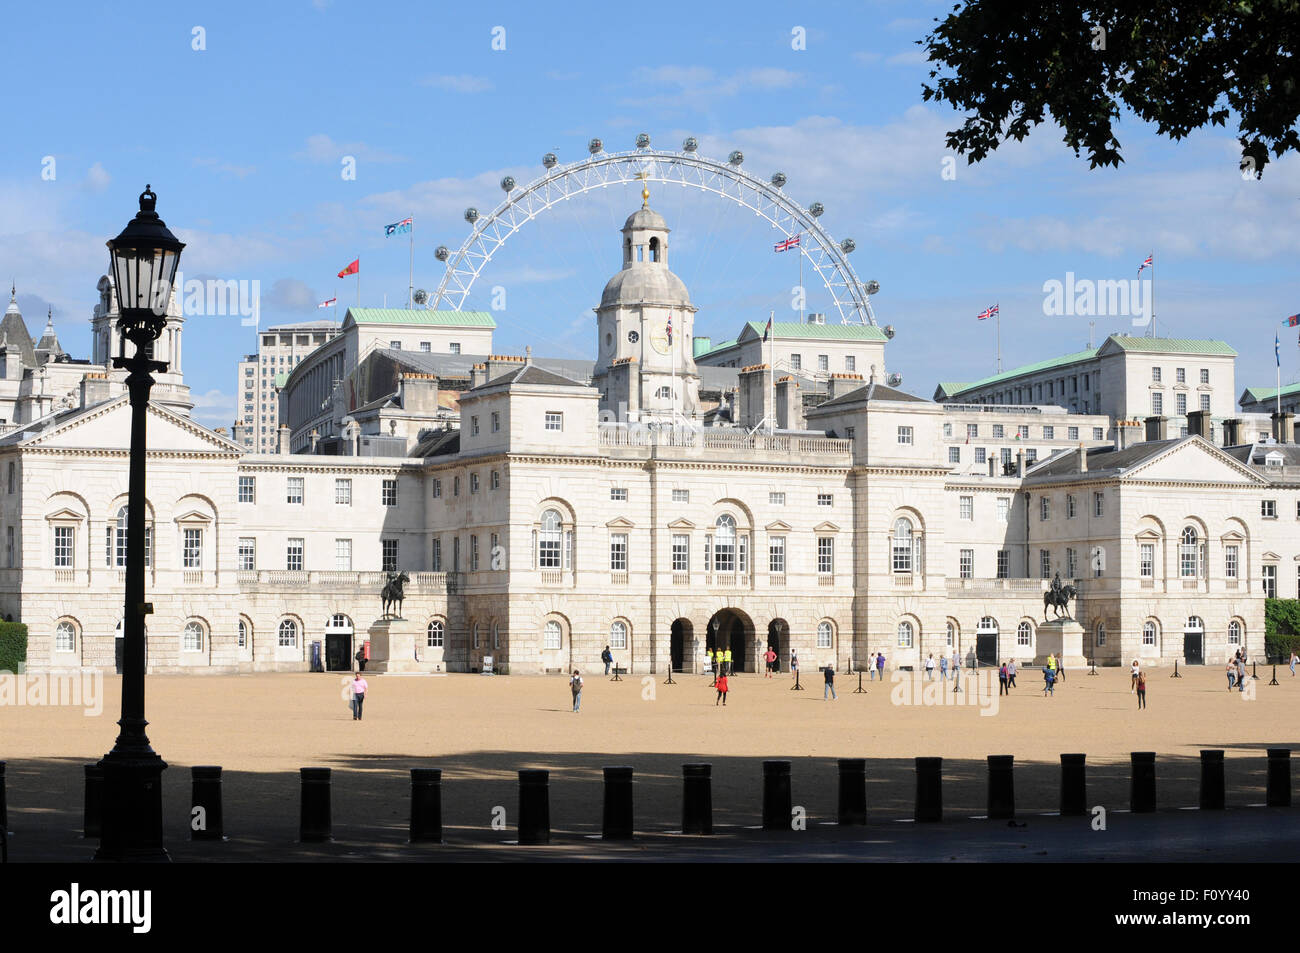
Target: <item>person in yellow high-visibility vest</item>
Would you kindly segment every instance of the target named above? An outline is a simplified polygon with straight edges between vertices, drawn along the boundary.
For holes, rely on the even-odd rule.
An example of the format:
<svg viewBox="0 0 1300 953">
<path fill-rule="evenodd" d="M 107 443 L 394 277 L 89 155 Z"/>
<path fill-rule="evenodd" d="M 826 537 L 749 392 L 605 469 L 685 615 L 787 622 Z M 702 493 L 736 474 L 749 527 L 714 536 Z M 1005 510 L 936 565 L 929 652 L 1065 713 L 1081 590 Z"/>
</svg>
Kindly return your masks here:
<svg viewBox="0 0 1300 953">
<path fill-rule="evenodd" d="M 732 665 L 732 653 L 729 647 L 723 651 L 723 660 L 724 670 L 728 677 L 731 673 Z"/>
</svg>

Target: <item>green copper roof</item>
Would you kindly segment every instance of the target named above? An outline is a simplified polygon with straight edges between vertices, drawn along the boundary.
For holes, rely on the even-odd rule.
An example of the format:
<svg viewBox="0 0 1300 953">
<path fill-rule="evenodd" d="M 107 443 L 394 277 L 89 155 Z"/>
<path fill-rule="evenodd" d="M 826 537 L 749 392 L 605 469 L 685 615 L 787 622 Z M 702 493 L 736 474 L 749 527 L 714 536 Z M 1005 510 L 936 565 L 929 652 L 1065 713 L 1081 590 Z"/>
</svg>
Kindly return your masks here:
<svg viewBox="0 0 1300 953">
<path fill-rule="evenodd" d="M 701 357 L 733 347 L 737 344 L 737 339 L 732 339 L 710 347 L 710 350 L 698 356 Z"/>
<path fill-rule="evenodd" d="M 793 322 L 773 322 L 773 333 L 775 337 L 782 338 L 857 340 L 879 341 L 883 342 L 888 340 L 883 330 L 871 325 L 845 324 L 816 324 Z M 765 332 L 767 323 L 750 321 L 745 325 L 761 338 Z"/>
<path fill-rule="evenodd" d="M 1275 399 L 1279 396 L 1277 388 L 1254 387 L 1246 389 L 1243 395 L 1243 403 L 1247 401 L 1258 402 Z M 1300 392 L 1300 383 L 1284 385 L 1281 389 L 1281 397 L 1287 397 Z"/>
<path fill-rule="evenodd" d="M 1120 335 L 1111 335 L 1108 339 L 1124 350 L 1151 353 L 1181 353 L 1232 356 L 1237 356 L 1237 352 L 1225 342 L 1216 340 L 1160 338 Z"/>
<path fill-rule="evenodd" d="M 962 392 L 979 389 L 1024 375 L 1090 359 L 1096 356 L 1098 349 L 1088 349 L 1027 365 L 982 379 L 964 386 Z"/>
<path fill-rule="evenodd" d="M 347 315 L 357 325 L 382 324 L 428 326 L 448 326 L 496 328 L 495 321 L 489 312 L 444 310 L 377 308 L 359 308 L 353 307 L 348 309 Z"/>
<path fill-rule="evenodd" d="M 276 374 L 274 380 L 274 386 L 277 388 L 282 388 L 287 381 L 290 374 L 282 372 Z"/>
</svg>

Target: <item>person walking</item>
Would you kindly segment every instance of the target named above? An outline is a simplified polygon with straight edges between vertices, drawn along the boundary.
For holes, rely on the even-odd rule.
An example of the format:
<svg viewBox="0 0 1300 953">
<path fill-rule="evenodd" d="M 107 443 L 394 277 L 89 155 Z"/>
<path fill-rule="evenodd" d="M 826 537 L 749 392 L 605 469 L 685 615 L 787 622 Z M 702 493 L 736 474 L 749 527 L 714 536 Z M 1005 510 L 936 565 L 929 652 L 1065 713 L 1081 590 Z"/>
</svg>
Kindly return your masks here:
<svg viewBox="0 0 1300 953">
<path fill-rule="evenodd" d="M 355 658 L 357 662 L 358 672 L 364 672 L 367 660 L 366 658 L 364 646 L 358 648 Z"/>
<path fill-rule="evenodd" d="M 945 682 L 948 680 L 948 660 L 947 656 L 941 656 L 939 660 L 939 667 L 941 680 Z"/>
<path fill-rule="evenodd" d="M 604 674 L 608 676 L 610 672 L 610 668 L 613 661 L 613 657 L 609 645 L 606 645 L 601 655 L 601 659 L 605 666 Z"/>
<path fill-rule="evenodd" d="M 1000 667 L 999 672 L 1000 695 L 1009 694 L 1008 687 L 1008 672 L 1007 665 L 1004 661 Z"/>
<path fill-rule="evenodd" d="M 791 648 L 790 657 L 790 667 L 793 678 L 797 678 L 798 668 L 798 660 L 796 651 Z"/>
<path fill-rule="evenodd" d="M 869 657 L 867 666 L 869 678 L 869 681 L 874 681 L 876 676 L 876 653 L 873 652 Z"/>
<path fill-rule="evenodd" d="M 1044 692 L 1044 696 L 1052 695 L 1054 698 L 1054 693 L 1055 671 L 1045 665 L 1043 669 L 1045 682 Z"/>
<path fill-rule="evenodd" d="M 1057 661 L 1053 653 L 1049 653 L 1047 660 L 1047 667 L 1053 671 L 1053 681 L 1056 682 L 1057 666 Z"/>
<path fill-rule="evenodd" d="M 1235 686 L 1236 676 L 1236 660 L 1230 660 L 1227 664 L 1226 669 L 1227 683 L 1227 688 L 1230 692 Z"/>
<path fill-rule="evenodd" d="M 1245 667 L 1246 663 L 1244 653 L 1239 658 L 1237 664 L 1237 680 L 1239 692 L 1244 692 L 1244 685 L 1247 677 Z"/>
<path fill-rule="evenodd" d="M 716 683 L 717 695 L 715 702 L 715 708 L 720 702 L 725 708 L 726 704 L 726 698 L 729 688 L 727 675 L 724 672 L 718 676 Z"/>
<path fill-rule="evenodd" d="M 1297 662 L 1300 662 L 1300 655 L 1293 651 L 1290 658 L 1290 668 L 1291 676 L 1295 678 Z"/>
<path fill-rule="evenodd" d="M 1131 693 L 1135 693 L 1139 674 L 1140 674 L 1140 667 L 1139 660 L 1134 659 L 1131 666 Z"/>
<path fill-rule="evenodd" d="M 1138 678 L 1136 686 L 1136 692 L 1139 710 L 1146 708 L 1146 688 L 1147 684 L 1145 672 L 1140 672 Z"/>
<path fill-rule="evenodd" d="M 359 670 L 354 676 L 354 679 L 351 685 L 352 695 L 351 701 L 354 720 L 362 720 L 362 711 L 366 693 L 368 689 L 368 684 Z"/>
<path fill-rule="evenodd" d="M 925 663 L 925 669 L 928 680 L 933 681 L 934 679 L 935 662 L 933 657 L 933 653 L 930 652 Z"/>
<path fill-rule="evenodd" d="M 777 656 L 770 644 L 764 656 L 766 667 L 766 678 L 773 678 Z"/>
<path fill-rule="evenodd" d="M 580 709 L 581 697 L 583 686 L 583 680 L 579 672 L 579 670 L 575 669 L 570 680 L 570 685 L 573 702 L 573 712 L 577 713 Z"/>
<path fill-rule="evenodd" d="M 959 679 L 960 662 L 957 649 L 954 646 L 951 657 L 950 666 L 955 680 Z"/>
<path fill-rule="evenodd" d="M 876 666 L 879 679 L 883 682 L 883 674 L 886 660 L 884 652 L 878 652 L 876 658 Z"/>
<path fill-rule="evenodd" d="M 1065 679 L 1065 672 L 1063 655 L 1056 658 L 1056 662 L 1055 669 L 1057 682 L 1063 682 Z"/>
<path fill-rule="evenodd" d="M 834 686 L 834 671 L 833 664 L 828 663 L 824 669 L 824 700 L 825 702 L 828 692 L 832 700 L 837 700 L 837 697 Z"/>
<path fill-rule="evenodd" d="M 1015 660 L 1012 659 L 1007 662 L 1008 689 L 1016 687 L 1016 678 L 1017 668 Z"/>
</svg>

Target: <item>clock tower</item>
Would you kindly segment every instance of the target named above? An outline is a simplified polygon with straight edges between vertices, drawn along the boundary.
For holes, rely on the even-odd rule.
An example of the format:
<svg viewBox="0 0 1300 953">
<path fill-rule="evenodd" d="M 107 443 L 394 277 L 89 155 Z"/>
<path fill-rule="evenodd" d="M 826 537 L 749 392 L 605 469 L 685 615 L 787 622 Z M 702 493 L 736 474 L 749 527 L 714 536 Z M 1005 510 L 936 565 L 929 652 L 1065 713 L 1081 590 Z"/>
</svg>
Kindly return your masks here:
<svg viewBox="0 0 1300 953">
<path fill-rule="evenodd" d="M 643 192 L 643 206 L 627 218 L 622 230 L 622 269 L 605 285 L 597 315 L 598 353 L 592 384 L 601 391 L 602 420 L 671 422 L 675 417 L 693 421 L 698 415 L 699 376 L 693 358 L 693 327 L 695 311 L 684 283 L 668 268 L 668 227 L 662 216 L 648 207 L 648 190 Z"/>
</svg>

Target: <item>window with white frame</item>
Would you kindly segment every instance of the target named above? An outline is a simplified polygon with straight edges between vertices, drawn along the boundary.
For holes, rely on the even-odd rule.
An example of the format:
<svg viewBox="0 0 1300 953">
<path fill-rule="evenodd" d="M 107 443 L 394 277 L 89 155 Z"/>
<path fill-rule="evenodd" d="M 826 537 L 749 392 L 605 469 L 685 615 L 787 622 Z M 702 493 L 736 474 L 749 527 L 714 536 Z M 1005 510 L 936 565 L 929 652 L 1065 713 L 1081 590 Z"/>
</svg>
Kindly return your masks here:
<svg viewBox="0 0 1300 953">
<path fill-rule="evenodd" d="M 1054 440 L 1054 426 L 1046 425 L 1043 428 L 1043 440 Z"/>
<path fill-rule="evenodd" d="M 398 571 L 398 564 L 399 540 L 389 538 L 381 540 L 381 560 L 382 558 L 381 570 L 387 572 L 394 572 Z"/>
<path fill-rule="evenodd" d="M 297 623 L 293 620 L 289 619 L 285 619 L 280 622 L 278 629 L 278 645 L 283 648 L 289 648 L 296 647 L 298 643 L 298 630 Z"/>
<path fill-rule="evenodd" d="M 242 650 L 249 648 L 249 640 L 250 628 L 248 623 L 242 618 L 238 621 L 237 630 L 237 648 Z"/>
<path fill-rule="evenodd" d="M 1040 496 L 1040 520 L 1045 521 L 1050 519 L 1050 498 L 1047 496 Z"/>
<path fill-rule="evenodd" d="M 397 505 L 397 483 L 396 479 L 383 479 L 381 489 L 381 503 L 383 506 L 390 507 Z"/>
<path fill-rule="evenodd" d="M 1183 393 L 1178 393 L 1175 397 L 1175 413 L 1180 416 L 1187 414 L 1187 395 Z"/>
<path fill-rule="evenodd" d="M 959 553 L 959 577 L 967 579 L 973 578 L 974 549 L 961 549 Z"/>
<path fill-rule="evenodd" d="M 472 472 L 470 475 L 470 493 L 475 494 L 478 492 L 480 483 L 478 472 Z"/>
<path fill-rule="evenodd" d="M 441 498 L 442 494 L 442 482 L 440 478 L 433 478 L 431 485 L 431 494 L 433 498 Z"/>
<path fill-rule="evenodd" d="M 1152 382 L 1161 382 L 1162 378 L 1161 369 L 1159 366 L 1152 366 Z"/>
<path fill-rule="evenodd" d="M 472 626 L 472 649 L 478 649 L 481 647 L 481 628 L 479 622 L 474 622 Z"/>
<path fill-rule="evenodd" d="M 1229 622 L 1228 631 L 1228 643 L 1232 645 L 1240 645 L 1242 641 L 1242 628 L 1240 622 L 1234 619 Z"/>
<path fill-rule="evenodd" d="M 713 560 L 712 571 L 719 573 L 731 573 L 736 571 L 736 523 L 734 517 L 724 513 L 717 518 L 713 537 Z"/>
<path fill-rule="evenodd" d="M 619 619 L 611 623 L 610 632 L 610 646 L 611 650 L 625 650 L 627 647 L 627 624 Z"/>
<path fill-rule="evenodd" d="M 1032 645 L 1032 628 L 1029 622 L 1021 621 L 1017 628 L 1017 647 L 1028 647 Z"/>
<path fill-rule="evenodd" d="M 672 563 L 672 571 L 676 573 L 684 573 L 689 572 L 689 534 L 673 534 L 671 541 Z"/>
<path fill-rule="evenodd" d="M 500 411 L 493 411 L 490 416 L 491 426 L 491 432 L 496 433 L 500 431 Z"/>
<path fill-rule="evenodd" d="M 614 572 L 626 572 L 628 568 L 628 536 L 624 533 L 617 533 L 610 536 L 610 570 Z"/>
<path fill-rule="evenodd" d="M 304 500 L 304 478 L 300 477 L 287 477 L 286 502 L 289 504 L 303 504 Z"/>
<path fill-rule="evenodd" d="M 1268 519 L 1276 518 L 1276 500 L 1270 499 L 1261 500 L 1261 517 Z"/>
<path fill-rule="evenodd" d="M 946 438 L 951 438 L 953 434 L 952 425 L 950 422 L 943 424 L 943 436 Z"/>
<path fill-rule="evenodd" d="M 255 538 L 249 537 L 238 538 L 238 570 L 243 571 L 254 571 L 256 567 L 256 543 Z"/>
<path fill-rule="evenodd" d="M 1102 517 L 1104 513 L 1104 494 L 1099 491 L 1093 493 L 1094 505 L 1094 517 Z"/>
<path fill-rule="evenodd" d="M 1029 437 L 1029 425 L 1025 424 L 1026 425 L 1018 425 L 1017 430 L 1017 437 L 1022 440 L 1027 440 Z"/>
<path fill-rule="evenodd" d="M 543 648 L 552 650 L 562 648 L 562 629 L 560 623 L 554 620 L 549 620 L 545 622 Z"/>
<path fill-rule="evenodd" d="M 290 571 L 302 571 L 304 567 L 304 538 L 289 538 L 287 542 L 286 561 L 286 569 Z"/>
<path fill-rule="evenodd" d="M 829 368 L 829 356 L 825 354 L 819 354 L 817 357 L 817 369 L 821 372 L 827 372 Z"/>
<path fill-rule="evenodd" d="M 1153 415 L 1158 416 L 1163 413 L 1163 396 L 1162 392 L 1156 391 L 1151 393 L 1151 407 Z"/>
<path fill-rule="evenodd" d="M 442 541 L 439 537 L 432 540 L 431 557 L 431 572 L 442 572 Z"/>
<path fill-rule="evenodd" d="M 818 623 L 817 632 L 817 648 L 822 649 L 828 649 L 832 647 L 833 632 L 833 628 L 830 622 L 824 620 Z"/>
<path fill-rule="evenodd" d="M 834 571 L 834 537 L 817 537 L 817 570 L 819 575 L 831 575 Z"/>
<path fill-rule="evenodd" d="M 1004 425 L 1000 424 L 994 424 L 992 427 L 992 437 L 999 440 L 1004 438 Z"/>
<path fill-rule="evenodd" d="M 536 547 L 537 568 L 545 570 L 565 569 L 570 568 L 571 556 L 571 533 L 563 530 L 561 515 L 557 510 L 549 509 L 542 514 L 539 528 L 536 534 Z"/>
<path fill-rule="evenodd" d="M 434 619 L 428 623 L 426 641 L 428 647 L 436 648 L 440 648 L 444 646 L 445 632 L 445 623 L 439 619 Z"/>
<path fill-rule="evenodd" d="M 891 538 L 892 572 L 897 573 L 913 573 L 916 562 L 918 540 L 910 520 L 905 517 L 899 517 L 895 521 Z"/>
<path fill-rule="evenodd" d="M 1066 577 L 1071 579 L 1077 576 L 1076 550 L 1071 547 L 1066 547 Z"/>
<path fill-rule="evenodd" d="M 545 413 L 545 417 L 544 424 L 547 431 L 563 431 L 563 412 L 558 412 L 550 411 Z"/>
<path fill-rule="evenodd" d="M 913 427 L 909 426 L 898 426 L 897 431 L 897 442 L 901 445 L 913 445 Z"/>
<path fill-rule="evenodd" d="M 1262 568 L 1263 591 L 1266 598 L 1271 599 L 1277 598 L 1277 566 L 1274 564 L 1265 564 Z"/>
<path fill-rule="evenodd" d="M 964 495 L 959 497 L 959 517 L 963 520 L 973 520 L 973 496 Z"/>
<path fill-rule="evenodd" d="M 1079 428 L 1076 426 L 1067 426 L 1067 440 L 1076 441 L 1079 439 Z"/>
<path fill-rule="evenodd" d="M 676 502 L 685 503 L 689 502 L 689 490 L 683 489 L 673 489 L 671 492 L 671 496 L 672 502 Z"/>
<path fill-rule="evenodd" d="M 1104 439 L 1104 428 L 1100 427 L 1094 427 L 1092 430 L 1092 436 L 1094 441 L 1100 441 Z"/>
<path fill-rule="evenodd" d="M 1211 399 L 1209 394 L 1201 394 L 1199 397 L 1199 409 L 1203 412 L 1209 412 L 1211 409 L 1210 403 Z"/>
<path fill-rule="evenodd" d="M 352 540 L 349 538 L 336 538 L 336 571 L 348 572 L 352 570 Z"/>
<path fill-rule="evenodd" d="M 913 647 L 914 631 L 911 621 L 904 620 L 899 622 L 897 628 L 897 643 L 899 648 L 909 648 Z"/>
<path fill-rule="evenodd" d="M 1237 579 L 1239 570 L 1239 546 L 1235 544 L 1227 544 L 1224 549 L 1225 557 L 1225 565 L 1224 574 L 1226 579 Z"/>
<path fill-rule="evenodd" d="M 74 528 L 70 526 L 55 526 L 54 531 L 54 550 L 53 555 L 55 568 L 72 568 L 74 564 Z"/>
<path fill-rule="evenodd" d="M 845 372 L 854 372 L 856 369 L 856 361 L 855 356 L 849 355 L 844 357 Z"/>
<path fill-rule="evenodd" d="M 1051 567 L 1050 550 L 1040 550 L 1040 577 L 1044 579 L 1051 579 Z"/>
<path fill-rule="evenodd" d="M 996 556 L 996 578 L 1002 579 L 1009 578 L 1009 550 L 998 550 Z"/>
<path fill-rule="evenodd" d="M 479 423 L 477 415 L 471 415 L 471 435 L 479 435 Z"/>
<path fill-rule="evenodd" d="M 953 464 L 960 464 L 960 459 L 961 451 L 959 446 L 950 446 L 948 449 L 948 454 L 949 462 Z"/>
<path fill-rule="evenodd" d="M 203 650 L 204 636 L 204 630 L 202 624 L 193 619 L 185 624 L 183 635 L 183 650 L 194 652 Z"/>
<path fill-rule="evenodd" d="M 1145 647 L 1154 647 L 1157 643 L 1157 631 L 1156 624 L 1152 621 L 1147 621 L 1143 623 L 1142 632 L 1142 645 Z"/>
<path fill-rule="evenodd" d="M 784 506 L 786 502 L 786 496 L 785 492 L 769 492 L 769 505 L 775 505 Z M 1300 516 L 1300 505 L 1298 505 L 1298 516 Z"/>
<path fill-rule="evenodd" d="M 784 574 L 786 570 L 786 538 L 782 536 L 769 537 L 769 572 L 776 575 Z"/>
<path fill-rule="evenodd" d="M 470 571 L 479 571 L 479 538 L 477 534 L 471 534 L 469 538 L 470 540 Z"/>
<path fill-rule="evenodd" d="M 628 497 L 628 493 L 627 488 L 615 487 L 611 487 L 610 492 L 610 499 L 613 501 L 627 501 Z"/>
<path fill-rule="evenodd" d="M 1154 578 L 1154 554 L 1155 548 L 1153 543 L 1141 543 L 1139 546 L 1139 569 L 1141 578 Z"/>
<path fill-rule="evenodd" d="M 997 520 L 1003 524 L 1009 521 L 1010 498 L 1000 497 L 996 501 L 996 508 Z"/>
<path fill-rule="evenodd" d="M 1066 519 L 1073 519 L 1076 514 L 1076 501 L 1073 494 L 1066 494 Z"/>
<path fill-rule="evenodd" d="M 499 471 L 494 469 L 490 473 L 490 489 L 495 490 L 499 488 L 500 484 L 500 475 Z"/>
<path fill-rule="evenodd" d="M 976 439 L 979 435 L 979 429 L 978 424 L 967 424 L 966 429 L 966 435 L 968 439 Z"/>
<path fill-rule="evenodd" d="M 55 651 L 60 652 L 74 652 L 76 648 L 76 629 L 73 623 L 64 619 L 57 624 L 55 635 Z"/>
<path fill-rule="evenodd" d="M 255 478 L 252 476 L 245 476 L 241 475 L 238 479 L 238 503 L 255 503 Z"/>
<path fill-rule="evenodd" d="M 202 530 L 198 528 L 183 528 L 183 543 L 182 552 L 184 569 L 202 569 Z"/>
<path fill-rule="evenodd" d="M 977 464 L 983 464 L 987 462 L 987 448 L 981 447 L 976 447 L 974 451 L 974 462 Z"/>
<path fill-rule="evenodd" d="M 1181 532 L 1180 555 L 1180 576 L 1186 578 L 1194 578 L 1199 576 L 1199 562 L 1200 548 L 1198 534 L 1194 527 L 1188 526 Z"/>
<path fill-rule="evenodd" d="M 946 646 L 951 647 L 955 647 L 956 643 L 956 627 L 952 621 L 946 621 Z"/>
<path fill-rule="evenodd" d="M 817 506 L 826 506 L 828 507 L 833 505 L 833 495 L 829 493 L 817 493 Z"/>
</svg>

